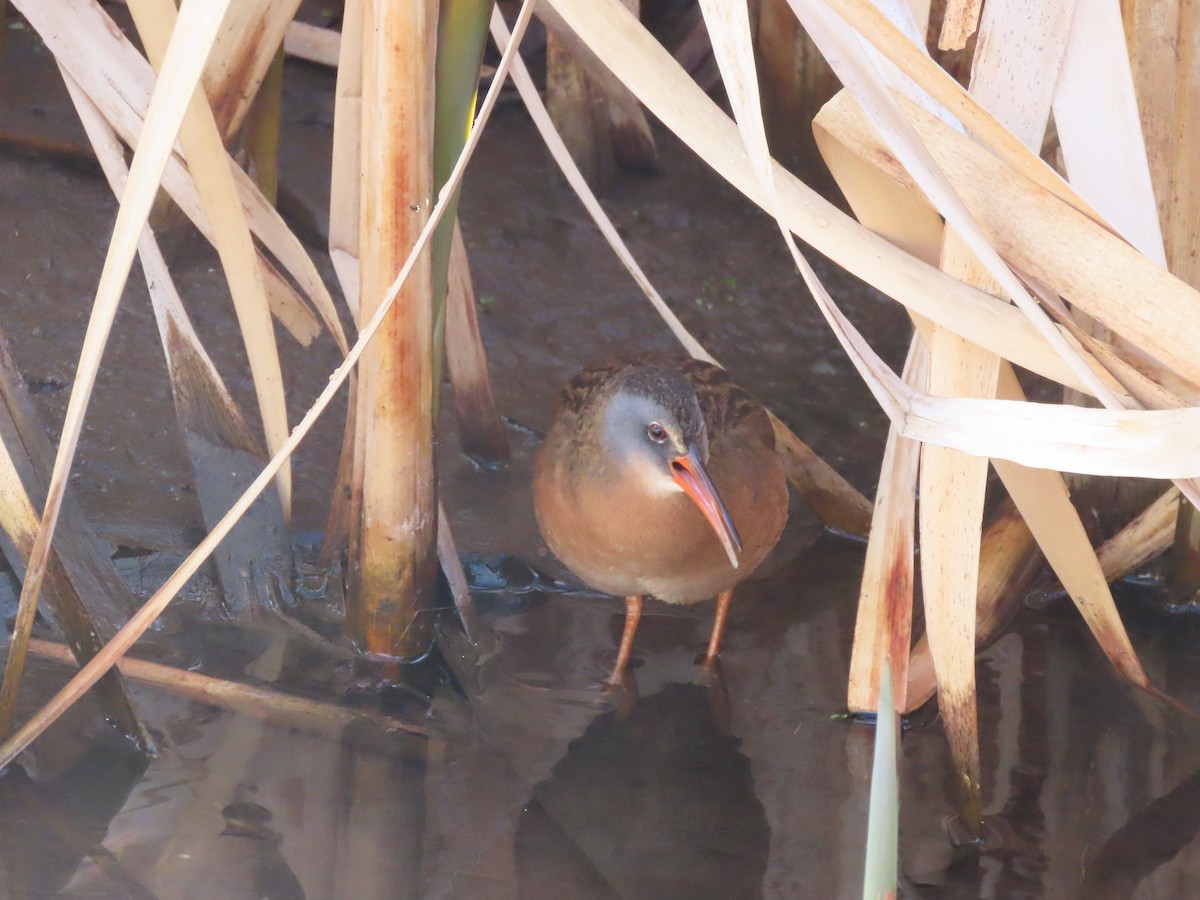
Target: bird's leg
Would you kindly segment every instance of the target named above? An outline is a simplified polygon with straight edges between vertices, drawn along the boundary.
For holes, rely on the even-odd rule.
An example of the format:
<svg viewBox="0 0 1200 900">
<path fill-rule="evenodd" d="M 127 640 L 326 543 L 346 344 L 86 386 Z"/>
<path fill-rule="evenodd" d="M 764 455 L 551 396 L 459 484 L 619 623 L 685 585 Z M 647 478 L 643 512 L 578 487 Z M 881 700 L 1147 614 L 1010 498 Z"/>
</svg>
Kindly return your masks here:
<svg viewBox="0 0 1200 900">
<path fill-rule="evenodd" d="M 721 640 L 727 617 L 732 596 L 732 589 L 720 593 L 717 599 L 715 618 L 703 666 L 707 670 L 712 670 L 716 664 Z"/>
<path fill-rule="evenodd" d="M 622 677 L 631 656 L 634 639 L 642 612 L 643 600 L 642 596 L 630 596 L 625 598 L 626 606 L 626 615 L 623 633 L 616 662 L 608 683 L 614 687 L 622 684 Z"/>
</svg>

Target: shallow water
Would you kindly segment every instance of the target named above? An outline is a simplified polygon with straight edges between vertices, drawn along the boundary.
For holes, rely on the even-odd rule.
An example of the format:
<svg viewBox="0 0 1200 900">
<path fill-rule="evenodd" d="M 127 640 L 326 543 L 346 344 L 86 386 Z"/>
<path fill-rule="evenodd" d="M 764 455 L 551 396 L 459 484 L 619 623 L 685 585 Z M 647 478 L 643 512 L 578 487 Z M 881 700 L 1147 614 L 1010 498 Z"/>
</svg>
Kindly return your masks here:
<svg viewBox="0 0 1200 900">
<path fill-rule="evenodd" d="M 443 415 L 439 462 L 443 494 L 461 549 L 505 562 L 473 565 L 485 629 L 479 650 L 469 651 L 448 619 L 442 627 L 446 659 L 420 672 L 428 701 L 376 691 L 370 673 L 287 630 L 240 631 L 204 616 L 204 578 L 136 652 L 174 665 L 362 705 L 364 720 L 341 729 L 221 710 L 153 687 L 134 687 L 137 706 L 156 736 L 161 753 L 146 762 L 99 723 L 96 709 L 84 703 L 0 779 L 0 893 L 14 897 L 842 898 L 860 895 L 872 731 L 841 715 L 863 548 L 798 522 L 785 567 L 738 590 L 715 682 L 693 666 L 710 629 L 711 604 L 681 610 L 650 604 L 637 638 L 634 695 L 599 691 L 621 633 L 622 603 L 573 590 L 536 535 L 529 495 L 529 462 L 559 382 L 586 361 L 625 349 L 670 349 L 671 340 L 556 178 L 521 111 L 501 109 L 467 183 L 462 212 L 499 405 L 509 420 L 514 462 L 500 470 L 478 469 L 457 452 L 453 416 Z M 980 656 L 978 674 L 987 850 L 954 849 L 948 827 L 956 802 L 945 742 L 932 710 L 915 716 L 903 739 L 901 858 L 906 898 L 1186 898 L 1200 895 L 1196 838 L 1200 825 L 1200 726 L 1117 682 L 1070 607 L 1022 610 L 1014 629 Z M 663 134 L 663 174 L 621 180 L 604 201 L 663 294 L 720 360 L 863 489 L 871 489 L 883 443 L 883 420 L 805 297 L 771 225 Z M 167 555 L 191 544 L 202 525 L 149 308 L 135 270 L 98 385 L 71 492 L 125 561 L 121 569 L 143 595 L 165 574 Z M 0 152 L 0 320 L 51 432 L 59 429 L 114 206 L 96 171 L 58 156 Z M 283 175 L 293 216 L 319 223 L 327 198 L 332 78 L 327 71 L 289 64 Z M 24 32 L 6 32 L 0 98 L 2 130 L 77 145 L 82 141 L 45 52 Z M 253 408 L 233 316 L 212 257 L 179 227 L 164 239 L 188 307 L 236 396 Z M 1196 621 L 1164 614 L 1131 588 L 1122 602 L 1151 681 L 1193 708 L 1200 708 Z M 343 413 L 332 409 L 297 459 L 297 530 L 321 528 Z M 899 361 L 908 333 L 896 307 L 832 270 L 828 285 L 889 360 Z M 327 337 L 306 348 L 280 337 L 293 422 L 337 362 Z M 33 666 L 22 708 L 29 712 L 64 680 L 64 670 L 44 663 Z M 378 724 L 377 710 L 427 726 L 428 738 L 389 732 Z M 293 611 L 318 626 L 320 590 Z"/>
</svg>

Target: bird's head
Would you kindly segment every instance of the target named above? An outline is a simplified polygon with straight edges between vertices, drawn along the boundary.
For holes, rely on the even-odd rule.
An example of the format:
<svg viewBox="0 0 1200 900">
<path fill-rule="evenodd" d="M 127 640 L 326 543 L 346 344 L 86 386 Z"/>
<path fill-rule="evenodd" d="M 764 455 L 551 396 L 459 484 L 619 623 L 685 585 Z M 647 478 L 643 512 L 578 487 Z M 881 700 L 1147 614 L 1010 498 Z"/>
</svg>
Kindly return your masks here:
<svg viewBox="0 0 1200 900">
<path fill-rule="evenodd" d="M 622 470 L 623 477 L 634 479 L 651 495 L 685 492 L 701 511 L 721 542 L 733 566 L 737 569 L 741 543 L 735 527 L 721 498 L 706 472 L 709 453 L 709 438 L 698 398 L 690 378 L 684 374 L 664 367 L 644 366 L 631 371 L 616 385 L 605 411 L 603 437 L 611 457 Z"/>
</svg>

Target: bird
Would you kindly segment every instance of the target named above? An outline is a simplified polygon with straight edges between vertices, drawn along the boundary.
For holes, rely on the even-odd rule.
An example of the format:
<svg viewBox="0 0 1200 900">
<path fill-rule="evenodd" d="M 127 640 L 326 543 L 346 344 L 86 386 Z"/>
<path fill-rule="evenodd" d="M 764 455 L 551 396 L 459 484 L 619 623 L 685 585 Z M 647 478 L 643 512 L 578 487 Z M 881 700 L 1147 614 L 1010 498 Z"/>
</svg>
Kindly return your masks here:
<svg viewBox="0 0 1200 900">
<path fill-rule="evenodd" d="M 717 597 L 716 614 L 703 665 L 710 671 L 715 665 L 734 587 L 751 575 L 778 541 L 788 517 L 788 489 L 767 410 L 718 366 L 698 359 L 645 355 L 609 360 L 585 368 L 568 381 L 555 404 L 551 425 L 534 462 L 533 493 L 536 520 L 547 546 L 566 567 L 594 589 L 625 598 L 626 612 L 623 634 L 609 685 L 619 684 L 628 664 L 646 596 L 672 604 L 690 604 Z"/>
</svg>

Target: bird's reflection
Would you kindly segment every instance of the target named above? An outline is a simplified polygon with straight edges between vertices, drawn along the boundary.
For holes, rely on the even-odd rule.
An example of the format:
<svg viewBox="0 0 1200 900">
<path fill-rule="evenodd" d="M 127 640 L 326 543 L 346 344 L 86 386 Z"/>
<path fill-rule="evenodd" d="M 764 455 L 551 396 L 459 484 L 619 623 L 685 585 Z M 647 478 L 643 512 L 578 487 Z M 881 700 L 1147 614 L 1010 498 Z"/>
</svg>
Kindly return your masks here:
<svg viewBox="0 0 1200 900">
<path fill-rule="evenodd" d="M 754 788 L 749 760 L 739 750 L 740 740 L 727 733 L 716 688 L 671 683 L 654 695 L 640 698 L 632 707 L 601 714 L 571 746 L 547 779 L 537 785 L 519 824 L 516 841 L 517 871 L 521 897 L 626 898 L 744 898 L 761 896 L 769 843 L 769 826 Z"/>
</svg>

